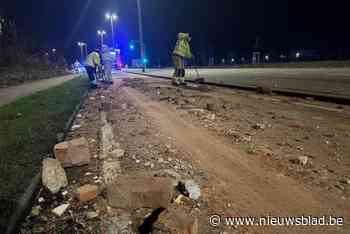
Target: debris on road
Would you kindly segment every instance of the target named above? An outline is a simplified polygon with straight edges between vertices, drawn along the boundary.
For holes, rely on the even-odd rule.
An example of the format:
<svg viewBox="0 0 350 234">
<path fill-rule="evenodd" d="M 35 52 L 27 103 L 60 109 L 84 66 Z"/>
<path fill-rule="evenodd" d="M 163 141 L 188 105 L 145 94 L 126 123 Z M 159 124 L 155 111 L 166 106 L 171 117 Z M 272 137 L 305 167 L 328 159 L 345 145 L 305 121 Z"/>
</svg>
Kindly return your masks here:
<svg viewBox="0 0 350 234">
<path fill-rule="evenodd" d="M 159 215 L 159 217 L 153 226 L 153 232 L 151 233 L 158 234 L 164 233 L 191 234 L 196 234 L 200 233 L 198 227 L 198 219 L 178 208 L 171 207 Z"/>
<path fill-rule="evenodd" d="M 54 194 L 59 192 L 61 188 L 68 186 L 68 182 L 66 174 L 59 161 L 55 159 L 49 158 L 43 160 L 42 178 L 42 182 L 44 186 L 48 189 Z"/>
<path fill-rule="evenodd" d="M 266 127 L 266 125 L 261 123 L 255 123 L 257 124 L 253 125 L 253 128 L 257 130 L 262 129 L 260 130 L 264 130 Z"/>
<path fill-rule="evenodd" d="M 86 215 L 88 219 L 94 219 L 98 217 L 100 215 L 98 213 L 93 211 L 89 211 L 89 213 L 88 211 Z"/>
<path fill-rule="evenodd" d="M 308 164 L 309 160 L 310 159 L 306 156 L 297 156 L 299 157 L 294 157 L 290 159 L 291 162 L 297 164 L 301 164 L 299 165 L 306 166 Z"/>
<path fill-rule="evenodd" d="M 269 171 L 257 180 L 266 181 L 264 176 L 284 182 L 293 181 L 313 192 L 323 191 L 328 196 L 336 198 L 345 204 L 350 194 L 350 177 L 346 166 L 349 162 L 345 155 L 349 152 L 348 135 L 350 130 L 346 124 L 337 121 L 337 112 L 330 117 L 325 115 L 323 110 L 310 109 L 301 105 L 294 105 L 290 98 L 277 96 L 271 97 L 259 95 L 254 92 L 227 90 L 223 88 L 214 88 L 205 93 L 193 88 L 176 88 L 156 79 L 125 79 L 117 82 L 109 88 L 92 91 L 88 100 L 79 112 L 83 116 L 76 122 L 82 126 L 68 134 L 68 139 L 87 138 L 89 150 L 94 157 L 85 166 L 66 169 L 70 184 L 65 190 L 68 194 L 59 193 L 52 195 L 48 192 L 42 191 L 39 196 L 43 198 L 40 204 L 41 210 L 36 219 L 30 218 L 27 222 L 32 223 L 39 222 L 39 226 L 45 230 L 62 230 L 66 233 L 70 233 L 69 226 L 74 227 L 74 233 L 139 233 L 141 229 L 147 231 L 142 233 L 179 233 L 183 234 L 225 232 L 223 228 L 214 229 L 208 226 L 207 219 L 213 211 L 224 214 L 229 209 L 230 215 L 244 211 L 246 203 L 233 202 L 231 195 L 240 194 L 236 187 L 243 189 L 235 176 L 252 166 L 260 165 Z M 196 142 L 186 145 L 179 136 L 185 137 L 186 131 L 175 132 L 179 129 L 164 129 L 143 108 L 155 109 L 165 106 L 187 124 L 197 131 L 213 136 L 214 141 L 207 141 L 209 146 L 221 142 L 222 146 L 237 151 L 238 160 L 229 153 L 216 155 L 211 158 L 206 155 L 195 155 L 199 147 L 204 147 Z M 135 89 L 151 100 L 151 105 L 139 106 L 132 95 L 126 95 L 126 89 Z M 71 204 L 61 216 L 53 215 L 52 210 L 61 204 Z M 226 157 L 230 160 L 222 161 L 223 171 L 213 159 L 220 160 Z M 78 191 L 82 194 L 92 192 L 93 196 L 80 199 Z M 234 228 L 234 233 L 247 233 L 245 228 Z M 300 200 L 303 212 L 310 205 Z M 260 189 L 260 184 L 251 180 L 249 186 L 253 185 Z M 220 173 L 227 175 L 227 180 L 217 178 Z M 248 166 L 241 170 L 235 163 Z M 83 189 L 86 185 L 95 186 L 94 189 Z M 169 115 L 165 115 L 164 122 L 170 121 Z M 231 161 L 237 172 L 231 171 Z M 241 199 L 248 200 L 250 193 Z M 342 116 L 348 113 L 345 107 Z M 59 225 L 70 223 L 63 228 Z M 327 146 L 325 140 L 332 141 Z M 267 204 L 273 209 L 275 204 Z M 41 219 L 54 220 L 41 222 Z M 323 118 L 313 119 L 315 115 Z M 323 120 L 332 119 L 331 123 Z M 265 204 L 258 207 L 264 209 Z"/>
<path fill-rule="evenodd" d="M 200 189 L 200 188 L 193 180 L 189 180 L 185 182 L 185 186 L 187 191 L 188 191 L 189 196 L 191 199 L 198 200 L 201 194 Z"/>
<path fill-rule="evenodd" d="M 98 186 L 94 185 L 92 185 L 88 184 L 78 188 L 76 194 L 77 199 L 81 202 L 86 202 L 95 199 L 98 195 L 99 191 L 98 190 Z"/>
<path fill-rule="evenodd" d="M 70 204 L 63 204 L 57 207 L 52 210 L 52 213 L 59 217 L 60 217 L 65 213 L 68 208 L 69 208 Z"/>
<path fill-rule="evenodd" d="M 90 154 L 88 141 L 85 138 L 81 137 L 83 138 L 79 138 L 57 144 L 54 149 L 56 159 L 57 159 L 61 162 L 63 167 L 70 167 L 81 166 L 89 164 L 90 162 L 91 155 Z"/>
<path fill-rule="evenodd" d="M 173 195 L 173 188 L 171 179 L 167 178 L 144 176 L 135 176 L 123 175 L 118 177 L 118 178 L 114 183 L 107 187 L 107 192 L 108 202 L 110 206 L 118 208 L 157 208 L 161 207 L 165 208 L 169 205 Z"/>
</svg>

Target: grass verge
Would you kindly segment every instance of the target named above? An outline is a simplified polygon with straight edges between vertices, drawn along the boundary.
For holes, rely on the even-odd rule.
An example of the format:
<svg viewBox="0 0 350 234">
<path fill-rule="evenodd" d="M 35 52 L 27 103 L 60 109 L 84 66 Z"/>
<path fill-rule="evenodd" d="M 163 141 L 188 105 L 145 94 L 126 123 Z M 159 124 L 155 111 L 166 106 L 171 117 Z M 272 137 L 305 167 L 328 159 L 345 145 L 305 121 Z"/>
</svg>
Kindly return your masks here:
<svg viewBox="0 0 350 234">
<path fill-rule="evenodd" d="M 42 159 L 53 151 L 52 149 L 56 142 L 56 133 L 63 132 L 66 123 L 88 88 L 87 81 L 81 77 L 67 82 L 59 86 L 48 89 L 20 99 L 11 104 L 0 107 L 0 210 L 0 229 L 15 207 L 16 202 L 29 184 L 31 180 L 40 169 Z"/>
</svg>

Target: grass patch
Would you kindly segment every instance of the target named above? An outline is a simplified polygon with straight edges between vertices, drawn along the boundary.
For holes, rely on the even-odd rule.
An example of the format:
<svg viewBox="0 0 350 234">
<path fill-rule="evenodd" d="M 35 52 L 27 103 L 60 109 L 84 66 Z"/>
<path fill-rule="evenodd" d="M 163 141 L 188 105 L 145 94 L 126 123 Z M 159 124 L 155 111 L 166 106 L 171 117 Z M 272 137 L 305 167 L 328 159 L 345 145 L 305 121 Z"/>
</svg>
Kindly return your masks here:
<svg viewBox="0 0 350 234">
<path fill-rule="evenodd" d="M 20 99 L 11 104 L 0 107 L 0 199 L 1 203 L 0 208 L 0 226 L 4 214 L 10 212 L 13 203 L 19 198 L 29 184 L 31 180 L 40 169 L 42 159 L 46 156 L 51 153 L 56 141 L 56 134 L 63 131 L 66 123 L 84 94 L 88 88 L 88 82 L 83 78 L 79 78 L 66 82 L 59 86 L 48 89 Z"/>
</svg>

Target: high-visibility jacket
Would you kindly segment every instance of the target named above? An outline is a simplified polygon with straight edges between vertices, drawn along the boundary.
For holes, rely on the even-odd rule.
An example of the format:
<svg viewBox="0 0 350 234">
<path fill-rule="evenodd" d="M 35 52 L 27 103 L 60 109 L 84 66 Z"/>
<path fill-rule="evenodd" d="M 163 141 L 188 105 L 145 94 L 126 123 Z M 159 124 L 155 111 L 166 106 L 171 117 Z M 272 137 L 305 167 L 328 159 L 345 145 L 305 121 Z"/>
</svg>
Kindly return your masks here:
<svg viewBox="0 0 350 234">
<path fill-rule="evenodd" d="M 179 33 L 178 36 L 178 38 L 173 54 L 188 59 L 192 58 L 192 54 L 191 52 L 189 43 L 191 39 L 188 33 Z"/>
<path fill-rule="evenodd" d="M 101 65 L 101 61 L 100 56 L 97 52 L 93 51 L 95 52 L 91 52 L 87 57 L 85 65 L 86 64 L 88 66 L 92 67 L 96 67 L 100 65 Z"/>
</svg>

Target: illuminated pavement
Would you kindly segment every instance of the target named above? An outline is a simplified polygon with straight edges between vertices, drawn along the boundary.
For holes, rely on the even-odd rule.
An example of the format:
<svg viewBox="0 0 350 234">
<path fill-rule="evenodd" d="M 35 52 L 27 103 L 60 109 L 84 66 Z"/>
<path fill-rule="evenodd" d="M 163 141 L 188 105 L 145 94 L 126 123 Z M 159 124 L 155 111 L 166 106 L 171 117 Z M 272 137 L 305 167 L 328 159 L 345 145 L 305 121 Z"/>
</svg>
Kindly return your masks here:
<svg viewBox="0 0 350 234">
<path fill-rule="evenodd" d="M 26 96 L 28 96 L 39 91 L 41 91 L 52 87 L 57 86 L 65 82 L 73 79 L 77 77 L 77 75 L 65 75 L 67 76 L 63 76 L 54 78 L 46 79 L 30 82 L 23 84 L 15 86 L 11 86 L 6 88 L 0 88 L 0 106 L 8 104 L 14 101 L 19 98 Z"/>
<path fill-rule="evenodd" d="M 205 78 L 206 82 L 239 86 L 246 87 L 255 87 L 261 85 L 269 86 L 274 90 L 318 95 L 323 96 L 338 97 L 348 99 L 350 100 L 350 68 L 253 68 L 237 69 L 217 68 L 215 69 L 199 69 L 200 77 Z M 171 78 L 172 77 L 173 69 L 152 69 L 147 71 L 147 74 Z M 197 76 L 194 69 L 187 70 L 187 71 L 186 77 L 190 80 L 195 79 Z M 140 72 L 140 69 L 129 69 L 130 72 Z"/>
</svg>

